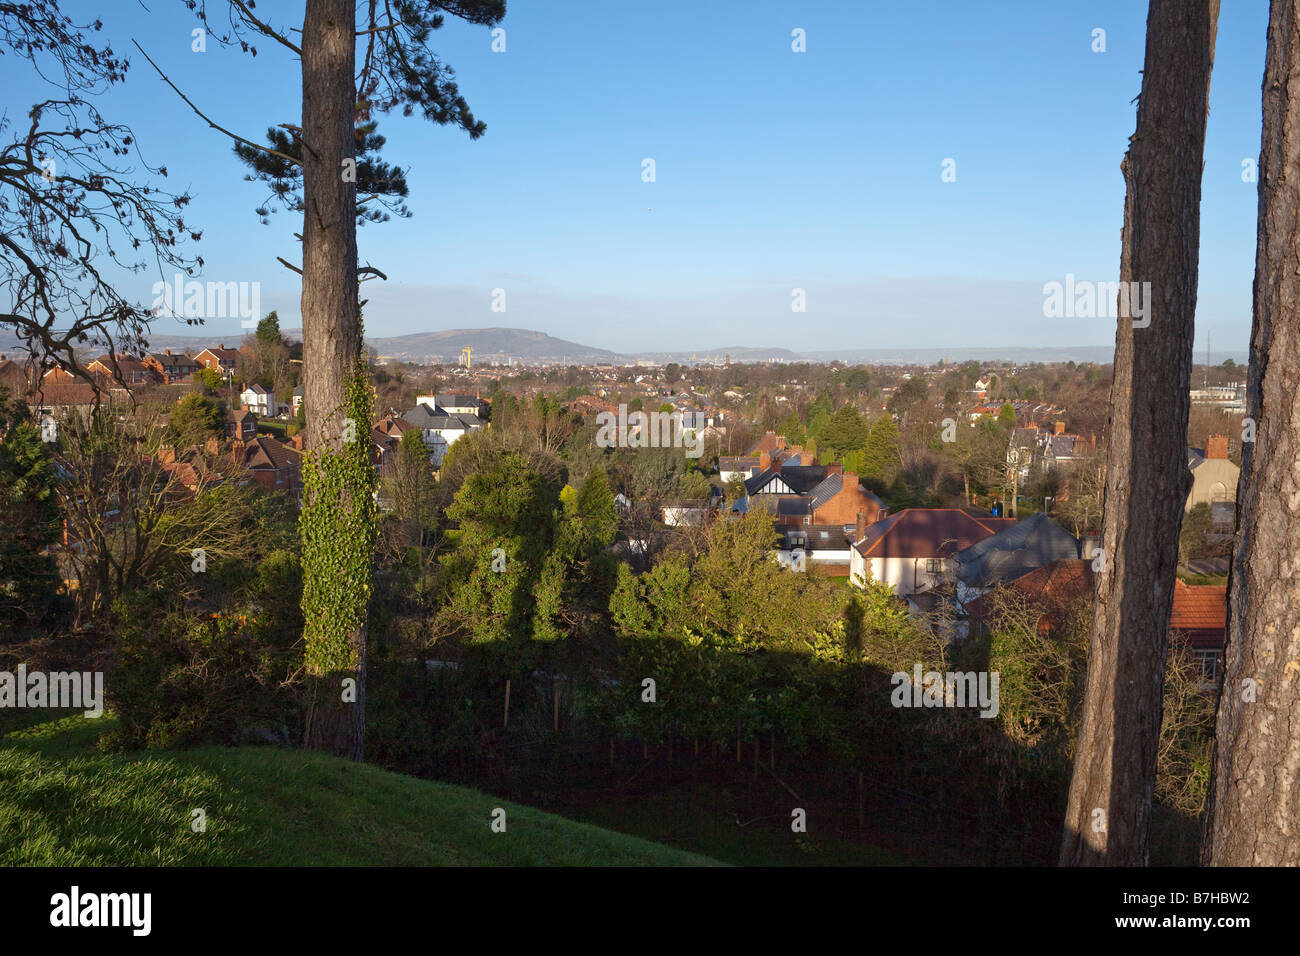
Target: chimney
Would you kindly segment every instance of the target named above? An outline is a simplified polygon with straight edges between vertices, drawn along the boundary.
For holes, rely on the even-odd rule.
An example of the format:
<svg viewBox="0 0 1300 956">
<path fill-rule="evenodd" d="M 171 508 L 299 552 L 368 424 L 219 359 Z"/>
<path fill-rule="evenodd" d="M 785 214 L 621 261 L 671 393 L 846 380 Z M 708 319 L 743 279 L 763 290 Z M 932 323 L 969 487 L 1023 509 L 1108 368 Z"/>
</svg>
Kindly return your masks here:
<svg viewBox="0 0 1300 956">
<path fill-rule="evenodd" d="M 215 456 L 218 452 L 218 445 L 216 437 L 209 437 L 205 446 L 207 452 L 211 455 Z"/>
<path fill-rule="evenodd" d="M 865 536 L 865 532 L 867 525 L 867 520 L 865 512 L 858 512 L 856 516 L 856 528 L 855 532 L 854 543 L 862 540 Z"/>
<path fill-rule="evenodd" d="M 1205 457 L 1208 459 L 1228 459 L 1228 439 L 1226 435 L 1212 434 L 1207 436 Z"/>
<path fill-rule="evenodd" d="M 1054 435 L 1061 435 L 1065 433 L 1065 422 L 1057 420 L 1054 424 Z"/>
<path fill-rule="evenodd" d="M 844 471 L 842 475 L 842 488 L 854 491 L 856 492 L 859 486 L 859 476 L 856 472 L 850 471 Z"/>
<path fill-rule="evenodd" d="M 843 474 L 843 467 L 842 463 L 837 462 L 826 465 L 826 472 L 828 476 L 834 474 Z"/>
<path fill-rule="evenodd" d="M 769 468 L 771 463 L 769 453 L 766 451 L 761 451 L 758 457 L 758 460 L 760 473 L 765 471 Z"/>
<path fill-rule="evenodd" d="M 784 436 L 778 436 L 776 440 L 776 446 L 778 450 L 784 451 L 786 448 L 786 441 Z"/>
</svg>

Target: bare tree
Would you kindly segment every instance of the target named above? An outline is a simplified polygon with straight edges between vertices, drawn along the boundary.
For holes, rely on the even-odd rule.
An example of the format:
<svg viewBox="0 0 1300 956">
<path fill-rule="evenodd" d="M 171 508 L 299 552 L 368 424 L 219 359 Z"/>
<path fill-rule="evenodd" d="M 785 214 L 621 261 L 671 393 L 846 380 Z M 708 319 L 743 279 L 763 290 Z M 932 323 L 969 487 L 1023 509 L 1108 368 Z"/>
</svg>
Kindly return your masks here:
<svg viewBox="0 0 1300 956">
<path fill-rule="evenodd" d="M 169 282 L 168 268 L 191 274 L 202 259 L 186 259 L 179 250 L 185 239 L 199 239 L 182 218 L 190 196 L 162 191 L 147 181 L 167 175 L 165 167 L 152 167 L 141 158 L 135 138 L 127 127 L 107 121 L 87 99 L 124 80 L 129 64 L 108 46 L 95 46 L 88 35 L 100 29 L 99 21 L 80 27 L 60 12 L 57 0 L 33 0 L 23 3 L 0 2 L 0 47 L 30 62 L 37 74 L 60 90 L 57 96 L 32 105 L 24 120 L 0 114 L 0 327 L 10 326 L 39 362 L 57 364 L 93 385 L 97 382 L 76 363 L 77 347 L 105 348 L 112 358 L 121 353 L 143 354 L 153 307 L 130 299 L 115 287 L 113 270 L 139 273 L 155 267 L 161 281 Z"/>
<path fill-rule="evenodd" d="M 84 624 L 103 617 L 116 597 L 155 581 L 183 589 L 185 580 L 192 578 L 196 549 L 201 549 L 203 562 L 251 554 L 247 529 L 252 512 L 251 489 L 231 458 L 199 449 L 183 452 L 180 463 L 162 453 L 157 417 L 143 410 L 123 419 L 106 407 L 84 416 L 73 415 L 63 421 L 60 432 L 56 493 L 65 522 L 64 555 L 78 583 L 76 594 L 78 621 Z"/>
<path fill-rule="evenodd" d="M 1292 79 L 1300 64 L 1300 1 L 1274 0 L 1271 6 L 1263 87 L 1263 116 L 1253 324 L 1247 397 L 1249 421 L 1257 425 L 1253 442 L 1243 442 L 1235 557 L 1232 571 L 1225 677 L 1218 707 L 1212 782 L 1201 860 L 1208 865 L 1300 865 L 1300 738 L 1295 731 L 1300 725 L 1300 597 L 1295 586 L 1297 544 L 1300 540 L 1300 517 L 1295 468 L 1300 456 L 1300 385 L 1296 379 L 1292 357 L 1300 346 L 1300 279 L 1295 266 L 1300 247 L 1296 213 L 1300 206 L 1300 93 Z"/>
<path fill-rule="evenodd" d="M 1070 791 L 1060 858 L 1062 865 L 1146 865 L 1152 799 L 1156 774 L 1169 624 L 1177 562 L 1180 519 L 1191 482 L 1185 452 L 1198 268 L 1201 181 L 1208 98 L 1219 0 L 1150 0 L 1146 52 L 1135 134 L 1122 165 L 1126 186 L 1120 277 L 1121 289 L 1140 289 L 1146 306 L 1138 328 L 1134 296 L 1120 294 L 1105 491 L 1104 557 L 1098 573 L 1083 716 Z"/>
</svg>

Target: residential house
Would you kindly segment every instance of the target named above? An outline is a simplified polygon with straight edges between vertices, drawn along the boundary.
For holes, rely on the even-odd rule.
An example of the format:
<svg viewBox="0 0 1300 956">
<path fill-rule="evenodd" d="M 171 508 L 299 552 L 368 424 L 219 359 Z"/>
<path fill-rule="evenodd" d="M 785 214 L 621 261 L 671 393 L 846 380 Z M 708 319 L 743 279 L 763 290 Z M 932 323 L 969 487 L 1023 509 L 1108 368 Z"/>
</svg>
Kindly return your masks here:
<svg viewBox="0 0 1300 956">
<path fill-rule="evenodd" d="M 232 444 L 231 453 L 235 462 L 250 471 L 256 481 L 268 490 L 283 492 L 295 501 L 300 500 L 302 487 L 302 453 L 295 447 L 271 437 L 262 436 L 246 440 L 236 439 Z"/>
<path fill-rule="evenodd" d="M 863 536 L 854 542 L 850 570 L 854 581 L 871 579 L 889 584 L 898 595 L 904 596 L 938 587 L 952 581 L 956 554 L 989 537 L 1013 522 L 1009 519 L 993 518 L 977 518 L 959 509 L 932 509 L 908 508 L 865 527 Z"/>
<path fill-rule="evenodd" d="M 1201 667 L 1203 677 L 1207 683 L 1217 683 L 1222 677 L 1222 664 L 1227 622 L 1227 589 L 1225 585 L 1190 585 L 1176 578 L 1170 620 L 1170 637 L 1187 648 Z M 1064 626 L 1073 612 L 1093 593 L 1095 577 L 1091 561 L 1084 559 L 1062 559 L 1050 563 L 1009 582 L 1009 586 L 1037 603 L 1042 614 L 1038 623 L 1039 633 L 1048 634 Z M 966 605 L 967 612 L 986 629 L 994 624 L 997 613 L 997 602 L 988 594 Z"/>
<path fill-rule="evenodd" d="M 80 380 L 69 383 L 43 384 L 28 394 L 26 400 L 30 411 L 35 418 L 42 419 L 47 416 L 57 419 L 62 419 L 71 413 L 88 414 L 104 396 L 101 392 L 98 396 L 95 387 Z M 115 393 L 110 392 L 108 397 L 111 398 Z"/>
<path fill-rule="evenodd" d="M 815 525 L 782 528 L 776 556 L 779 564 L 784 568 L 797 571 L 805 571 L 814 566 L 824 573 L 837 577 L 848 577 L 850 572 L 852 547 L 856 526 L 852 524 L 846 527 L 842 525 Z"/>
<path fill-rule="evenodd" d="M 104 354 L 91 362 L 85 369 L 91 374 L 109 381 L 117 381 L 129 387 L 162 383 L 165 379 L 162 374 L 144 362 L 131 356 L 122 354 L 117 355 L 115 361 L 112 355 Z"/>
<path fill-rule="evenodd" d="M 39 380 L 37 363 L 29 356 L 20 361 L 15 361 L 4 354 L 0 353 L 0 389 L 7 391 L 10 397 L 25 395 Z"/>
<path fill-rule="evenodd" d="M 226 437 L 246 442 L 250 441 L 256 437 L 258 418 L 253 412 L 246 409 L 236 410 L 231 409 L 226 411 L 224 418 Z"/>
<path fill-rule="evenodd" d="M 1046 514 L 1038 513 L 1009 525 L 952 556 L 959 601 L 964 604 L 976 596 L 1001 583 L 1008 582 L 1055 561 L 1080 558 L 1080 542 Z"/>
<path fill-rule="evenodd" d="M 278 416 L 281 410 L 281 405 L 272 392 L 259 384 L 254 383 L 240 393 L 240 400 L 243 407 L 263 418 L 272 418 Z"/>
<path fill-rule="evenodd" d="M 1227 435 L 1208 435 L 1205 449 L 1188 448 L 1188 463 L 1193 479 L 1192 488 L 1185 504 L 1185 510 L 1189 511 L 1198 504 L 1206 504 L 1210 506 L 1216 525 L 1230 527 L 1234 524 L 1236 497 L 1240 468 L 1229 459 L 1228 440 Z"/>
<path fill-rule="evenodd" d="M 476 395 L 445 393 L 441 393 L 430 396 L 417 396 L 416 403 L 432 405 L 442 410 L 448 414 L 457 414 L 470 415 L 485 419 L 491 404 L 485 400 L 481 399 Z"/>
<path fill-rule="evenodd" d="M 1052 433 L 1043 437 L 1041 448 L 1041 458 L 1043 473 L 1049 473 L 1058 468 L 1093 459 L 1096 455 L 1096 436 L 1085 438 L 1079 435 L 1065 432 L 1065 422 L 1055 421 Z"/>
<path fill-rule="evenodd" d="M 421 402 L 401 416 L 421 431 L 432 462 L 436 466 L 440 466 L 451 444 L 470 432 L 484 427 L 485 423 L 475 415 L 465 414 L 451 414 L 439 408 Z"/>
<path fill-rule="evenodd" d="M 1027 427 L 1013 427 L 1008 443 L 1007 460 L 1008 465 L 1017 467 L 1020 483 L 1028 482 L 1031 478 L 1032 466 L 1040 447 L 1039 430 L 1035 424 Z"/>
<path fill-rule="evenodd" d="M 303 399 L 303 386 L 299 385 L 293 389 L 291 400 L 293 416 L 297 416 L 301 408 Z"/>
<path fill-rule="evenodd" d="M 700 526 L 704 524 L 713 505 L 713 498 L 679 500 L 665 503 L 661 509 L 663 523 L 669 527 L 688 526 Z"/>
<path fill-rule="evenodd" d="M 819 465 L 811 464 L 812 454 L 796 449 L 777 451 L 773 457 L 766 452 L 758 453 L 760 473 L 746 481 L 746 493 L 752 507 L 764 508 L 775 515 L 780 525 L 855 524 L 860 514 L 866 515 L 868 525 L 878 520 L 886 513 L 884 503 L 874 494 L 862 487 L 859 476 L 853 472 L 844 472 L 841 464 Z"/>
<path fill-rule="evenodd" d="M 41 379 L 43 385 L 52 385 L 71 384 L 77 382 L 84 382 L 84 380 L 67 369 L 58 366 L 54 366 L 43 373 Z"/>
<path fill-rule="evenodd" d="M 238 348 L 227 348 L 223 343 L 215 347 L 205 348 L 193 358 L 201 367 L 216 369 L 227 379 L 233 378 L 236 369 L 239 353 Z"/>
<path fill-rule="evenodd" d="M 144 364 L 151 368 L 163 377 L 167 384 L 173 384 L 190 377 L 201 367 L 195 359 L 183 353 L 173 353 L 169 348 L 160 353 L 151 353 L 144 358 Z"/>
</svg>

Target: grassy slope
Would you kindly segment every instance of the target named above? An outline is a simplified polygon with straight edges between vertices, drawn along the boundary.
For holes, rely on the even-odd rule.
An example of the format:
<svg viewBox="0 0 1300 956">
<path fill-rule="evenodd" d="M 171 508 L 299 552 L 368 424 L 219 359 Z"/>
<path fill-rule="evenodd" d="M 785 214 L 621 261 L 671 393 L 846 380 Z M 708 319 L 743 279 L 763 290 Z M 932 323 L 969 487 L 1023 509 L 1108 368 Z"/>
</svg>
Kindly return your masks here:
<svg viewBox="0 0 1300 956">
<path fill-rule="evenodd" d="M 0 738 L 0 865 L 710 865 L 715 861 L 493 798 L 473 790 L 421 780 L 321 755 L 270 748 L 209 748 L 116 756 L 96 752 L 93 743 L 111 717 L 93 721 L 72 717 Z M 493 833 L 488 823 L 495 807 L 506 809 L 507 832 Z M 206 833 L 191 832 L 191 810 L 206 809 Z"/>
</svg>

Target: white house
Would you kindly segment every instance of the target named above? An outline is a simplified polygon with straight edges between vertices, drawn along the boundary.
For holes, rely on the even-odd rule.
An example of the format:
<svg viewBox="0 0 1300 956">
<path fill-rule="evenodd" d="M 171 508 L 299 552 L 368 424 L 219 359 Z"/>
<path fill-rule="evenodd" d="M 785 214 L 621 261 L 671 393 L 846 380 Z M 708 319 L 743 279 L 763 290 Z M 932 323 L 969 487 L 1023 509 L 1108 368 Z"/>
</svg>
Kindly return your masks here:
<svg viewBox="0 0 1300 956">
<path fill-rule="evenodd" d="M 269 418 L 277 416 L 281 409 L 280 403 L 272 393 L 259 384 L 253 384 L 240 393 L 240 400 L 242 405 L 262 418 Z"/>
<path fill-rule="evenodd" d="M 953 556 L 1014 522 L 1010 519 L 976 518 L 959 509 L 929 509 L 909 508 L 869 525 L 862 538 L 854 543 L 850 556 L 850 576 L 853 581 L 870 579 L 886 583 L 901 597 L 938 587 L 953 580 L 955 567 Z"/>
<path fill-rule="evenodd" d="M 440 466 L 451 444 L 471 431 L 483 428 L 485 423 L 475 415 L 458 413 L 454 414 L 421 401 L 413 408 L 401 416 L 421 431 L 432 462 L 435 466 Z"/>
</svg>

